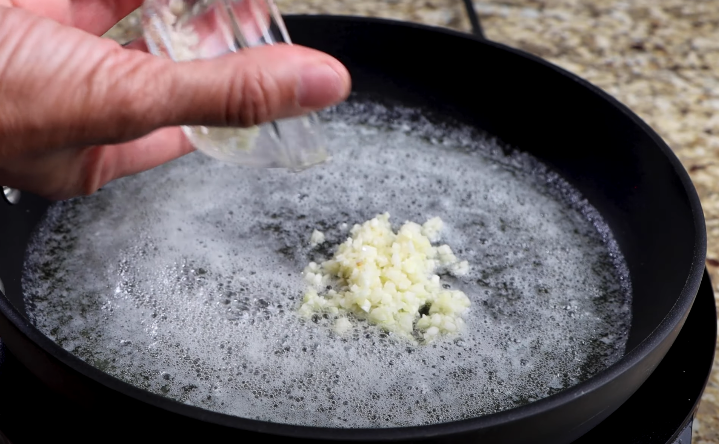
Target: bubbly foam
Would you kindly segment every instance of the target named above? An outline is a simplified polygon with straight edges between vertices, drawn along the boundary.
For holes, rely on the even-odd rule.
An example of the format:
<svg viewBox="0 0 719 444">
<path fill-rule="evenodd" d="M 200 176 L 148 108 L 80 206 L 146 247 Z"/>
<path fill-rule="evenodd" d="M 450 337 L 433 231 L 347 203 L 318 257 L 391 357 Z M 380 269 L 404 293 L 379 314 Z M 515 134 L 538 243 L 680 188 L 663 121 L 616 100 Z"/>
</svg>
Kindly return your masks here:
<svg viewBox="0 0 719 444">
<path fill-rule="evenodd" d="M 324 114 L 332 162 L 297 174 L 281 170 L 246 170 L 194 154 L 151 171 L 114 182 L 95 195 L 52 205 L 29 247 L 23 283 L 31 320 L 49 337 L 90 364 L 139 387 L 193 405 L 228 414 L 276 422 L 341 428 L 407 426 L 449 421 L 501 411 L 551 395 L 590 377 L 622 357 L 631 320 L 629 278 L 611 234 L 595 210 L 560 178 L 527 155 L 503 152 L 499 143 L 468 128 L 431 124 L 417 111 L 352 101 Z M 348 234 L 348 227 L 389 210 L 395 223 L 439 216 L 446 222 L 442 240 L 474 266 L 465 277 L 442 276 L 452 288 L 464 291 L 473 302 L 463 334 L 416 345 L 361 322 L 341 338 L 332 331 L 330 320 L 318 315 L 306 321 L 296 314 L 305 287 L 300 272 L 309 261 L 322 262 Z M 313 249 L 308 235 L 318 228 L 327 241 Z"/>
</svg>

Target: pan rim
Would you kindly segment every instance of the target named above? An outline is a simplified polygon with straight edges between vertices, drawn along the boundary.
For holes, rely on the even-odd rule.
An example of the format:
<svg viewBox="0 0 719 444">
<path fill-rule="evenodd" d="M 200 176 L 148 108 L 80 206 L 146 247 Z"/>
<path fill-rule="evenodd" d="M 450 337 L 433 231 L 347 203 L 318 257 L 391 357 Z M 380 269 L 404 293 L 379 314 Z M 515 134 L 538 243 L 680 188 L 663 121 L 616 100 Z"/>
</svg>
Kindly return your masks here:
<svg viewBox="0 0 719 444">
<path fill-rule="evenodd" d="M 598 390 L 640 363 L 660 344 L 680 330 L 696 296 L 704 273 L 707 241 L 704 216 L 697 192 L 686 170 L 666 142 L 638 116 L 623 104 L 593 84 L 562 68 L 536 56 L 505 45 L 453 30 L 426 25 L 389 19 L 339 15 L 296 15 L 285 18 L 289 21 L 333 21 L 374 24 L 423 30 L 475 41 L 542 65 L 568 80 L 574 81 L 587 88 L 609 103 L 645 133 L 666 157 L 680 181 L 688 199 L 695 226 L 694 256 L 683 288 L 676 302 L 652 333 L 615 363 L 585 381 L 553 395 L 518 407 L 478 417 L 430 425 L 386 428 L 328 428 L 275 423 L 232 416 L 185 404 L 139 388 L 101 371 L 67 351 L 46 336 L 17 311 L 4 294 L 0 298 L 0 310 L 16 328 L 45 352 L 73 370 L 110 390 L 165 411 L 218 426 L 278 436 L 322 440 L 362 441 L 367 440 L 407 440 L 461 434 L 481 429 L 507 425 L 549 410 L 556 409 L 576 398 Z"/>
</svg>

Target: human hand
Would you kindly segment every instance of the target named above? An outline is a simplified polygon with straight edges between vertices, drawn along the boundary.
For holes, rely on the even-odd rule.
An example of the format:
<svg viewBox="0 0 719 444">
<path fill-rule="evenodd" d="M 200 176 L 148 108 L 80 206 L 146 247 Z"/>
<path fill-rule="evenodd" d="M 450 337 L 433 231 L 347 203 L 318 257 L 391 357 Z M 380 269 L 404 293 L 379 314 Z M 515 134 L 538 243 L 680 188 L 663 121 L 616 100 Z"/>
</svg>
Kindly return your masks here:
<svg viewBox="0 0 719 444">
<path fill-rule="evenodd" d="M 147 54 L 140 46 L 125 48 L 110 40 L 98 37 L 140 4 L 142 0 L 0 0 L 0 184 L 39 194 L 52 199 L 63 199 L 93 192 L 111 180 L 149 169 L 193 150 L 177 125 L 250 126 L 280 118 L 296 116 L 345 100 L 351 89 L 348 71 L 334 58 L 314 50 L 297 46 L 282 45 L 253 48 L 211 60 L 176 63 Z"/>
</svg>

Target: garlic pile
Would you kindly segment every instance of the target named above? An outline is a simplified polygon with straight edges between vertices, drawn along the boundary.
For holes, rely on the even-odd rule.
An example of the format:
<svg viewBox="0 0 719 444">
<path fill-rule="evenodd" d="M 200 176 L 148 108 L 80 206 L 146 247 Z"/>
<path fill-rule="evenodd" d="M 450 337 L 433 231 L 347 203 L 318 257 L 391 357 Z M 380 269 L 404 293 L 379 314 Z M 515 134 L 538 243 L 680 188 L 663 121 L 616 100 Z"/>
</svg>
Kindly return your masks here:
<svg viewBox="0 0 719 444">
<path fill-rule="evenodd" d="M 458 332 L 464 325 L 462 317 L 470 305 L 468 297 L 461 291 L 443 288 L 438 272 L 444 271 L 456 276 L 463 276 L 470 270 L 467 261 L 459 261 L 448 245 L 432 246 L 431 242 L 437 242 L 444 223 L 440 218 L 432 218 L 423 225 L 407 221 L 395 234 L 389 221 L 390 215 L 385 213 L 351 229 L 351 236 L 337 248 L 333 258 L 320 264 L 312 262 L 304 269 L 304 278 L 309 285 L 300 308 L 300 314 L 308 317 L 316 313 L 336 314 L 335 331 L 341 335 L 353 327 L 348 314 L 379 326 L 385 330 L 407 338 L 418 338 L 428 341 L 440 334 Z M 321 233 L 315 230 L 310 243 L 317 246 Z"/>
</svg>

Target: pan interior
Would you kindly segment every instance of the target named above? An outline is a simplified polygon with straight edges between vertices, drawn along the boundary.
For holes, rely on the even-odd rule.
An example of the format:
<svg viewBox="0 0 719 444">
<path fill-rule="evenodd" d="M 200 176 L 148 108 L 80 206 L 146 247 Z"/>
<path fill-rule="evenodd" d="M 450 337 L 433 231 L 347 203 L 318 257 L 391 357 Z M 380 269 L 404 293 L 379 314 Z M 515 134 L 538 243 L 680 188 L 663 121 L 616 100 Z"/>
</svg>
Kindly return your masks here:
<svg viewBox="0 0 719 444">
<path fill-rule="evenodd" d="M 22 281 L 30 320 L 54 341 L 92 365 L 133 385 L 186 403 L 237 416 L 282 423 L 344 428 L 422 425 L 479 416 L 523 405 L 575 385 L 617 361 L 623 355 L 631 319 L 629 277 L 621 254 L 600 215 L 567 183 L 528 155 L 502 148 L 499 141 L 456 123 L 436 123 L 421 111 L 354 99 L 323 114 L 332 161 L 299 174 L 278 170 L 239 169 L 196 153 L 146 173 L 116 181 L 91 197 L 53 204 L 30 243 Z M 395 226 L 440 215 L 447 225 L 442 240 L 471 265 L 471 272 L 463 278 L 442 277 L 454 288 L 464 291 L 473 302 L 465 331 L 422 346 L 388 335 L 361 321 L 343 338 L 331 332 L 332 317 L 302 320 L 295 314 L 304 289 L 300 273 L 308 262 L 324 260 L 348 235 L 348 228 L 388 210 Z M 321 248 L 310 248 L 309 239 L 314 228 L 326 233 L 327 243 Z"/>
</svg>

